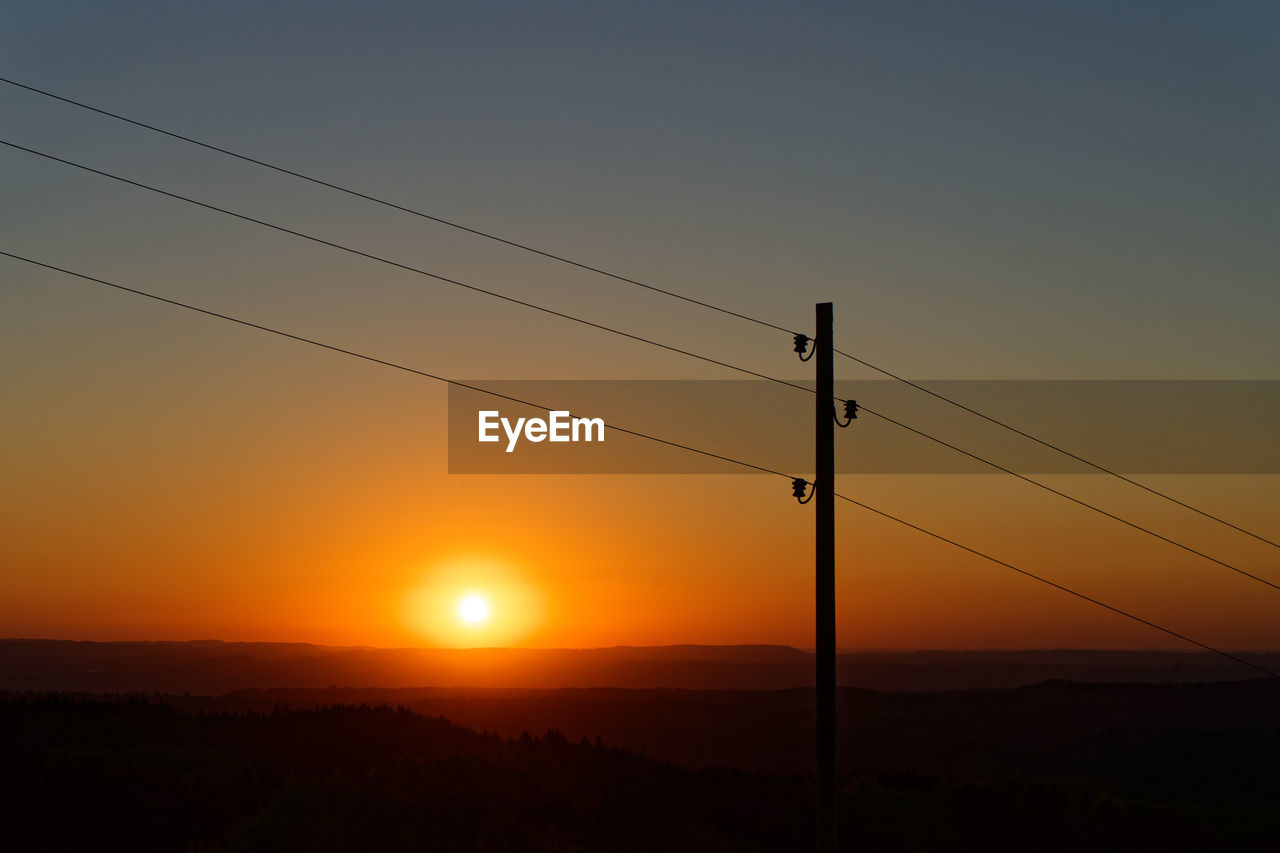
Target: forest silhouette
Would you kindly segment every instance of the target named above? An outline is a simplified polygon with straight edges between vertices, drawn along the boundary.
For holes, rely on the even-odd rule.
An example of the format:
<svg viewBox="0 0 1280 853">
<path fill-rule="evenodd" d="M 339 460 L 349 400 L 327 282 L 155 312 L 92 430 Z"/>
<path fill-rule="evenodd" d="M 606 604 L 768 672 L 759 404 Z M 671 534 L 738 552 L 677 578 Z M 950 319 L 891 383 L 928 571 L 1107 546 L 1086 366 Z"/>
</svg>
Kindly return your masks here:
<svg viewBox="0 0 1280 853">
<path fill-rule="evenodd" d="M 621 748 L 598 736 L 474 730 L 431 714 L 385 704 L 324 704 L 370 691 L 292 691 L 292 703 L 270 690 L 221 697 L 76 695 L 32 692 L 0 694 L 0 792 L 8 850 L 266 851 L 465 850 L 506 851 L 797 850 L 812 846 L 813 782 L 805 773 L 743 769 L 771 752 L 770 739 L 789 749 L 808 691 L 745 691 L 735 694 L 693 691 L 542 691 L 539 720 L 561 715 L 579 729 L 595 724 L 619 740 L 652 735 L 655 744 Z M 1092 685 L 1051 683 L 1020 689 L 902 695 L 842 690 L 841 702 L 854 716 L 851 734 L 882 746 L 850 752 L 858 765 L 842 771 L 839 805 L 842 849 L 889 851 L 1000 850 L 1273 850 L 1280 837 L 1280 740 L 1274 721 L 1280 690 L 1267 681 L 1214 685 Z M 697 739 L 673 743 L 663 731 L 707 731 L 706 719 L 722 719 L 740 749 L 699 758 Z M 502 702 L 508 729 L 537 696 L 466 696 L 463 690 L 452 707 Z M 1112 708 L 1081 720 L 1079 710 Z"/>
</svg>

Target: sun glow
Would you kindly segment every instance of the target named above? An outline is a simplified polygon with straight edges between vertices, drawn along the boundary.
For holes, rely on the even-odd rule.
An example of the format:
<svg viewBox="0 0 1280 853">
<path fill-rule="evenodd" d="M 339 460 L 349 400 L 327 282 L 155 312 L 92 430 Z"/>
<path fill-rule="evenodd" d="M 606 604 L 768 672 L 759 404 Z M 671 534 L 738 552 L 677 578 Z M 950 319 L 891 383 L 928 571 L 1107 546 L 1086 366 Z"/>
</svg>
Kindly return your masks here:
<svg viewBox="0 0 1280 853">
<path fill-rule="evenodd" d="M 424 571 L 418 585 L 406 591 L 403 603 L 405 625 L 434 645 L 445 647 L 477 647 L 508 646 L 518 644 L 539 628 L 544 618 L 543 596 L 508 564 L 482 558 L 465 557 L 446 561 Z"/>
<path fill-rule="evenodd" d="M 487 618 L 489 611 L 488 605 L 484 599 L 477 596 L 470 596 L 465 598 L 459 603 L 458 612 L 461 619 L 469 623 L 478 623 L 483 621 Z"/>
</svg>

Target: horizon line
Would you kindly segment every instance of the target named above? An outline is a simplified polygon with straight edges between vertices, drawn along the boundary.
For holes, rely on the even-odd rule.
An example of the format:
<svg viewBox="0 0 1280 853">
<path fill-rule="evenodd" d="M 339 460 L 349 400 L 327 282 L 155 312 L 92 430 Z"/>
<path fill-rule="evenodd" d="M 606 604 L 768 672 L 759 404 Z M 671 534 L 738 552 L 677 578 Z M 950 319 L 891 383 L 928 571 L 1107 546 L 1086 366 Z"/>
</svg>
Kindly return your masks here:
<svg viewBox="0 0 1280 853">
<path fill-rule="evenodd" d="M 29 643 L 33 642 L 111 645 L 214 645 L 305 646 L 335 651 L 403 652 L 408 651 L 477 652 L 579 652 L 642 649 L 654 650 L 684 648 L 703 649 L 744 649 L 753 648 L 784 649 L 811 656 L 816 652 L 813 648 L 774 642 L 738 643 L 696 643 L 688 642 L 645 644 L 616 644 L 604 646 L 380 646 L 364 644 L 346 645 L 297 640 L 227 640 L 215 638 L 163 639 L 73 639 L 57 637 L 15 637 L 0 637 L 0 643 Z M 837 654 L 991 653 L 1004 652 L 1037 652 L 1154 653 L 1188 655 L 1212 655 L 1208 651 L 1165 647 L 1008 646 L 974 647 L 852 647 L 836 648 Z M 1248 654 L 1276 654 L 1279 650 L 1268 648 L 1249 648 L 1232 650 Z"/>
</svg>

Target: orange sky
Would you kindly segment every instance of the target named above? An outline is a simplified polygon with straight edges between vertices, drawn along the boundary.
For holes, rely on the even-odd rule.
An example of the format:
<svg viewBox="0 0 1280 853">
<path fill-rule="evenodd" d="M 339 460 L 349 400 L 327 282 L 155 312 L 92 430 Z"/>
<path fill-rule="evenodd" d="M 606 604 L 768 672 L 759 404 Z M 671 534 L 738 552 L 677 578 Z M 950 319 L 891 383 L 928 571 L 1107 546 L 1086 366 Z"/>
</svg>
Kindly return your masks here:
<svg viewBox="0 0 1280 853">
<path fill-rule="evenodd" d="M 838 346 L 914 379 L 1270 379 L 1280 364 L 1280 273 L 1276 13 L 1270 4 L 1186 4 L 1154 16 L 1126 4 L 914 8 L 840 3 L 798 14 L 787 4 L 693 4 L 576 14 L 529 4 L 400 4 L 374 12 L 318 3 L 302 17 L 286 6 L 230 15 L 218 4 L 79 4 L 8 9 L 0 40 L 6 76 L 794 329 L 811 330 L 814 302 L 833 301 Z M 386 646 L 507 643 L 531 646 L 812 641 L 812 506 L 796 506 L 785 481 L 757 477 L 451 476 L 446 473 L 445 392 L 438 384 L 0 259 L 0 637 L 275 640 Z M 6 148 L 0 150 L 0 248 L 441 375 L 474 379 L 740 379 L 740 375 Z M 0 84 L 0 111 L 13 142 L 773 376 L 807 378 L 786 334 L 567 267 Z M 1220 647 L 1280 649 L 1280 594 L 1019 483 L 992 477 L 844 477 L 839 490 Z M 844 647 L 1171 647 L 1175 641 L 843 504 L 838 507 L 838 643 Z M 1280 579 L 1277 551 L 1100 477 L 1050 481 L 1266 577 Z M 1276 538 L 1280 477 L 1145 477 L 1179 497 Z M 445 605 L 470 590 L 492 597 L 491 621 L 465 630 Z M 874 453 L 855 429 L 840 434 L 840 452 Z M 838 379 L 866 378 L 841 360 Z M 725 411 L 725 431 L 750 414 Z"/>
<path fill-rule="evenodd" d="M 97 639 L 196 638 L 307 641 L 331 644 L 593 646 L 620 644 L 776 642 L 804 646 L 811 642 L 812 512 L 792 502 L 785 481 L 753 476 L 451 476 L 444 473 L 444 391 L 421 381 L 325 355 L 282 351 L 283 363 L 219 389 L 221 405 L 206 405 L 205 394 L 218 379 L 194 343 L 146 366 L 110 349 L 45 391 L 49 406 L 21 411 L 5 427 L 13 453 L 5 457 L 3 561 L 15 570 L 0 576 L 0 620 L 6 635 Z M 1214 643 L 1237 647 L 1274 646 L 1274 602 L 1267 591 L 1210 564 L 1021 484 L 996 477 L 843 477 L 839 490 L 1013 562 Z M 838 511 L 839 643 L 845 647 L 1178 647 L 1152 632 L 842 503 Z M 1096 477 L 1058 477 L 1048 481 L 1264 574 L 1276 572 L 1270 550 Z M 1276 477 L 1161 477 L 1152 483 L 1263 530 L 1280 491 Z M 432 620 L 442 594 L 452 603 L 467 590 L 490 596 L 495 612 L 483 627 L 466 630 L 451 612 Z M 157 396 L 164 374 L 189 369 L 185 383 Z"/>
</svg>

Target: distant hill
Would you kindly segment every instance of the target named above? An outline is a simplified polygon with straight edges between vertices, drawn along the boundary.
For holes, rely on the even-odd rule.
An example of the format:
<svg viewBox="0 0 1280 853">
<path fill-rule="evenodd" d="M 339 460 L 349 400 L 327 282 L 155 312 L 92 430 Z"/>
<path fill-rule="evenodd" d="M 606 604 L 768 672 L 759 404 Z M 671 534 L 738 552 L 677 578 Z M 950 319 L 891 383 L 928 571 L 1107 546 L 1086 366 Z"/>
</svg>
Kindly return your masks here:
<svg viewBox="0 0 1280 853">
<path fill-rule="evenodd" d="M 881 692 L 845 687 L 838 692 L 838 760 L 842 773 L 924 773 L 993 782 L 1049 774 L 1048 783 L 1063 761 L 1094 747 L 1116 732 L 1212 731 L 1226 738 L 1257 738 L 1262 745 L 1280 733 L 1280 680 L 1258 680 L 1193 684 L 1100 684 L 1052 681 L 1017 688 L 913 692 Z M 772 691 L 587 688 L 536 689 L 518 688 L 280 688 L 238 691 L 215 697 L 170 698 L 187 711 L 242 713 L 346 705 L 407 707 L 427 716 L 442 717 L 475 730 L 509 737 L 555 728 L 574 740 L 584 737 L 686 765 L 787 773 L 811 771 L 813 758 L 814 692 L 803 688 Z"/>
<path fill-rule="evenodd" d="M 813 685 L 813 655 L 791 647 L 774 645 L 616 647 L 591 649 L 393 649 L 325 647 L 312 644 L 196 642 L 87 642 L 12 639 L 0 641 L 0 690 L 152 691 L 214 695 L 242 689 L 348 687 L 419 687 L 548 688 L 571 687 L 668 688 L 730 690 L 804 687 Z M 1100 682 L 1186 682 L 1235 680 L 1251 677 L 1248 669 L 1206 653 L 1123 651 L 1053 650 L 1045 651 L 979 651 L 855 652 L 838 655 L 840 684 L 884 690 L 929 690 L 1019 686 L 1051 679 Z M 1280 670 L 1280 653 L 1251 654 L 1251 659 Z"/>
<path fill-rule="evenodd" d="M 813 758 L 811 691 L 556 690 L 441 691 L 426 697 L 419 691 L 273 691 L 223 697 L 168 696 L 86 698 L 46 693 L 0 694 L 0 818 L 7 849 L 50 851 L 365 851 L 371 850 L 602 851 L 800 851 L 813 849 L 813 786 L 805 771 Z M 1273 680 L 1197 685 L 1086 685 L 1055 682 L 1020 689 L 881 694 L 848 688 L 841 691 L 840 836 L 843 850 L 930 853 L 981 851 L 1237 853 L 1280 850 L 1280 684 Z M 558 721 L 546 730 L 476 731 L 480 717 Z M 391 692 L 397 704 L 417 692 L 413 710 L 379 704 Z M 582 725 L 604 729 L 604 738 L 576 735 Z M 441 709 L 471 720 L 463 725 L 436 715 Z M 625 750 L 610 744 L 640 739 Z"/>
</svg>

